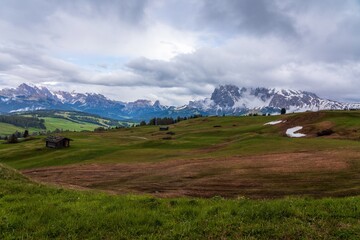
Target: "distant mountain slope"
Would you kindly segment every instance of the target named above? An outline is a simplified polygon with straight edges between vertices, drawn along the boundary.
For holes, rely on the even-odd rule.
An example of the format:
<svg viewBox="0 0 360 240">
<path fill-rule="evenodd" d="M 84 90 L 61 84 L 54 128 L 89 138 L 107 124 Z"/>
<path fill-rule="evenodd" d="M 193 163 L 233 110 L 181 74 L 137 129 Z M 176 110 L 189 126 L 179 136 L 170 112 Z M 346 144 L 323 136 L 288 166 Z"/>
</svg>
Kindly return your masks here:
<svg viewBox="0 0 360 240">
<path fill-rule="evenodd" d="M 280 112 L 280 108 L 285 108 L 290 112 L 316 111 L 328 109 L 329 110 L 339 110 L 352 108 L 356 109 L 360 109 L 360 103 L 342 103 L 335 101 L 320 98 L 315 94 L 310 92 L 295 90 L 267 88 L 242 88 L 232 85 L 223 85 L 215 89 L 210 99 L 206 99 L 189 103 L 189 107 L 199 109 L 214 114 L 243 114 L 255 110 L 264 113 L 269 113 Z"/>
<path fill-rule="evenodd" d="M 100 94 L 87 93 L 85 94 L 72 92 L 72 93 L 61 91 L 52 92 L 45 87 L 30 86 L 26 84 L 22 84 L 16 88 L 8 89 L 4 89 L 0 91 L 0 102 L 1 100 L 0 112 L 12 112 L 29 111 L 43 109 L 75 110 L 97 114 L 108 117 L 112 117 L 112 113 L 121 110 L 124 106 L 123 102 L 109 100 L 104 96 Z"/>
<path fill-rule="evenodd" d="M 0 113 L 5 113 L 31 111 L 45 109 L 80 111 L 120 120 L 134 120 L 136 121 L 149 119 L 153 117 L 172 116 L 172 117 L 192 115 L 198 113 L 194 109 L 179 111 L 173 106 L 162 106 L 158 100 L 154 103 L 148 100 L 139 100 L 132 102 L 125 103 L 125 102 L 111 100 L 100 94 L 92 93 L 80 93 L 60 91 L 51 91 L 45 87 L 31 86 L 24 83 L 16 88 L 6 89 L 0 90 Z"/>
<path fill-rule="evenodd" d="M 122 120 L 147 120 L 153 117 L 167 117 L 187 116 L 196 114 L 211 115 L 237 115 L 246 114 L 253 111 L 264 113 L 279 113 L 281 108 L 285 108 L 290 112 L 300 112 L 309 110 L 314 111 L 326 109 L 347 109 L 349 108 L 360 109 L 360 103 L 344 103 L 320 98 L 316 94 L 304 91 L 284 89 L 264 88 L 242 88 L 232 85 L 221 85 L 215 89 L 210 98 L 196 101 L 191 101 L 186 105 L 179 107 L 161 105 L 159 101 L 153 102 L 146 100 L 139 100 L 132 102 L 126 102 L 110 100 L 103 95 L 94 93 L 80 93 L 60 91 L 51 91 L 45 87 L 31 86 L 26 84 L 22 84 L 16 88 L 6 89 L 0 90 L 0 113 L 19 112 L 46 109 L 73 110 L 96 114 L 106 117 Z"/>
</svg>

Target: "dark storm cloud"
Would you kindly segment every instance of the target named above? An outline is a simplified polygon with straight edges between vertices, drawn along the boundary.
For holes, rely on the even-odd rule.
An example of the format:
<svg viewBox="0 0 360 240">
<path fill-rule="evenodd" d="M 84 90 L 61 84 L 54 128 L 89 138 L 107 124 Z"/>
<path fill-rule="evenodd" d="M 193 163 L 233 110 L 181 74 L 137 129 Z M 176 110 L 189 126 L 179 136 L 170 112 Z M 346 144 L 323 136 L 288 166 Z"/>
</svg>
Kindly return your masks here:
<svg viewBox="0 0 360 240">
<path fill-rule="evenodd" d="M 68 11 L 78 14 L 82 14 L 89 17 L 99 16 L 103 17 L 109 15 L 109 14 L 115 16 L 119 19 L 133 24 L 137 24 L 141 22 L 144 16 L 144 10 L 147 5 L 147 0 L 104 0 L 100 1 L 96 0 L 79 0 L 75 1 L 67 0 L 62 2 L 63 7 Z"/>
<path fill-rule="evenodd" d="M 23 26 L 30 27 L 43 23 L 47 16 L 53 13 L 57 8 L 57 6 L 52 5 L 50 1 L 40 0 L 32 1 L 10 0 L 2 0 L 0 10 L 0 19 L 19 27 L 25 27 Z"/>
<path fill-rule="evenodd" d="M 213 28 L 218 31 L 225 31 L 231 34 L 241 33 L 256 34 L 282 34 L 288 36 L 296 35 L 296 31 L 294 28 L 292 19 L 284 13 L 280 6 L 276 4 L 276 1 L 258 0 L 229 0 L 225 1 L 221 0 L 214 0 L 210 1 L 204 1 L 199 20 L 203 27 Z"/>
<path fill-rule="evenodd" d="M 179 72 L 182 69 L 177 68 L 177 64 L 174 64 L 169 62 L 158 60 L 152 60 L 145 58 L 140 58 L 132 61 L 127 64 L 127 67 L 134 71 L 138 74 L 148 79 L 148 85 L 157 85 L 165 87 L 170 87 L 181 81 Z"/>
<path fill-rule="evenodd" d="M 66 12 L 75 16 L 79 16 L 91 18 L 102 17 L 115 17 L 122 21 L 132 24 L 138 24 L 143 20 L 144 14 L 144 10 L 147 5 L 147 0 L 100 0 L 102 1 L 94 0 L 63 0 L 59 1 L 55 0 L 34 0 L 30 1 L 16 0 L 2 0 L 0 10 L 0 18 L 16 26 L 24 27 L 24 26 L 32 28 L 42 25 L 46 22 L 48 17 L 57 12 Z"/>
<path fill-rule="evenodd" d="M 127 64 L 129 70 L 136 74 L 145 86 L 158 86 L 164 88 L 179 87 L 188 89 L 186 93 L 194 95 L 202 95 L 210 91 L 203 86 L 209 84 L 214 85 L 218 84 L 219 76 L 224 77 L 221 69 L 212 67 L 213 63 L 217 64 L 217 61 L 211 62 L 205 62 L 201 61 L 202 55 L 201 51 L 195 54 L 181 55 L 171 61 L 153 60 L 142 58 L 136 59 Z"/>
<path fill-rule="evenodd" d="M 215 0 L 213 1 L 204 1 L 202 5 L 198 10 L 200 17 L 194 20 L 194 25 L 213 31 L 218 32 L 220 37 L 225 37 L 225 42 L 215 48 L 200 49 L 191 54 L 181 55 L 169 61 L 155 61 L 148 59 L 139 59 L 129 63 L 128 66 L 133 72 L 152 80 L 148 82 L 160 85 L 181 85 L 190 82 L 214 84 L 232 83 L 244 86 L 288 87 L 314 91 L 328 97 L 344 98 L 356 95 L 352 90 L 360 79 L 360 5 L 358 1 L 263 1 L 231 0 L 225 1 Z"/>
<path fill-rule="evenodd" d="M 134 60 L 127 64 L 127 67 L 136 74 L 147 80 L 145 85 L 149 85 L 165 87 L 177 86 L 178 87 L 191 83 L 192 84 L 212 84 L 217 85 L 219 81 L 224 82 L 228 74 L 233 74 L 233 72 L 226 72 L 227 67 L 220 65 L 216 58 L 209 61 L 203 61 L 200 53 L 195 54 L 185 55 L 177 57 L 171 61 L 153 60 L 142 58 Z M 219 65 L 216 67 L 213 65 Z"/>
<path fill-rule="evenodd" d="M 305 0 L 303 1 L 283 1 L 283 8 L 293 19 L 297 30 L 301 38 L 298 44 L 299 52 L 305 52 L 307 57 L 314 61 L 336 62 L 353 61 L 358 61 L 360 58 L 360 28 L 360 1 L 354 0 L 336 1 L 338 0 L 318 1 Z"/>
</svg>

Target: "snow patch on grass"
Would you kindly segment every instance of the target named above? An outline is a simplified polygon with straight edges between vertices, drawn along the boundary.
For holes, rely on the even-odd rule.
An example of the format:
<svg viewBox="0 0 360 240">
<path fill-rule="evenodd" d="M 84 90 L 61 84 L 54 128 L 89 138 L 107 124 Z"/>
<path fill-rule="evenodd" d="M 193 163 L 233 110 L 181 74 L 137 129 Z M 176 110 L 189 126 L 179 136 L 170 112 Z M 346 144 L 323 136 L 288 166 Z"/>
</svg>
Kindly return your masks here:
<svg viewBox="0 0 360 240">
<path fill-rule="evenodd" d="M 281 120 L 277 120 L 279 121 L 273 121 L 263 124 L 266 125 L 274 125 L 284 122 Z"/>
<path fill-rule="evenodd" d="M 307 135 L 300 133 L 295 133 L 298 131 L 302 129 L 304 127 L 300 126 L 298 126 L 291 128 L 287 129 L 286 134 L 287 136 L 292 137 L 298 138 L 299 137 L 303 137 Z"/>
</svg>

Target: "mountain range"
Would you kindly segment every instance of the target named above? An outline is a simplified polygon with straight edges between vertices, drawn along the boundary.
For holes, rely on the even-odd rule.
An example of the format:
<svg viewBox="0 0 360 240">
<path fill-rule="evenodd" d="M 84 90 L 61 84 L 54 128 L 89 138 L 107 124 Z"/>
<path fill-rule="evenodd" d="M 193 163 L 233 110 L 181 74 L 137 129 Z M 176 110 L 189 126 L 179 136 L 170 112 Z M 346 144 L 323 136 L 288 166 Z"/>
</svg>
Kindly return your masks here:
<svg viewBox="0 0 360 240">
<path fill-rule="evenodd" d="M 7 88 L 0 90 L 0 113 L 10 113 L 24 111 L 31 111 L 43 109 L 72 110 L 80 111 L 95 114 L 106 117 L 122 120 L 147 120 L 153 117 L 167 117 L 188 116 L 196 114 L 209 115 L 242 115 L 255 112 L 265 114 L 276 114 L 280 112 L 281 108 L 286 108 L 288 112 L 316 111 L 327 109 L 337 110 L 348 109 L 360 109 L 360 103 L 346 103 L 320 98 L 316 94 L 309 92 L 297 90 L 268 88 L 240 88 L 234 85 L 221 85 L 215 89 L 210 98 L 195 101 L 191 101 L 186 105 L 178 107 L 161 105 L 159 101 L 139 100 L 132 102 L 126 102 L 111 100 L 103 95 L 95 93 L 81 93 L 61 91 L 51 91 L 47 88 L 42 86 L 32 86 L 24 83 L 15 88 Z"/>
</svg>

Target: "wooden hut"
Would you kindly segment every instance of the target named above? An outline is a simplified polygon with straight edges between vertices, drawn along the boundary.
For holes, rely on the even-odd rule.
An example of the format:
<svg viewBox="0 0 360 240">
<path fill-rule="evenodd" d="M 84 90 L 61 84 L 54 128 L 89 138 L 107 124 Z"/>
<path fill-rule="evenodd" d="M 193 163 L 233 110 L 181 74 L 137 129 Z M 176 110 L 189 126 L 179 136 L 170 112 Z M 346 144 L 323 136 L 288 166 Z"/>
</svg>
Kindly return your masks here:
<svg viewBox="0 0 360 240">
<path fill-rule="evenodd" d="M 161 131 L 168 131 L 169 129 L 169 127 L 167 126 L 160 126 L 159 129 Z"/>
<path fill-rule="evenodd" d="M 60 148 L 69 147 L 71 139 L 65 137 L 59 136 L 48 136 L 50 137 L 46 138 L 46 147 L 51 148 Z"/>
</svg>

